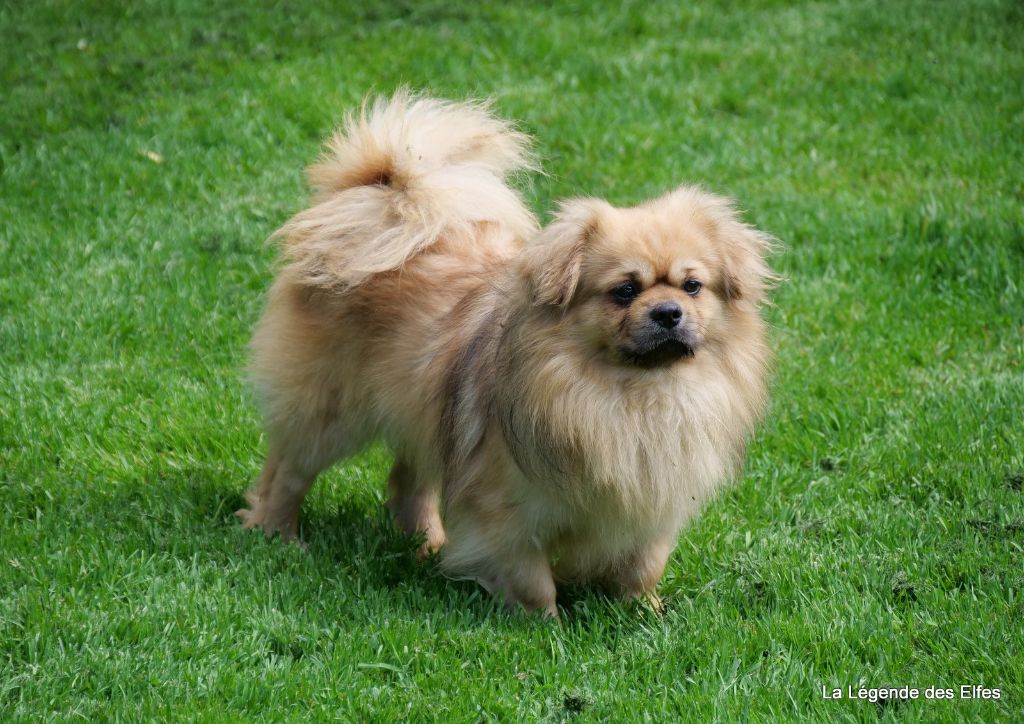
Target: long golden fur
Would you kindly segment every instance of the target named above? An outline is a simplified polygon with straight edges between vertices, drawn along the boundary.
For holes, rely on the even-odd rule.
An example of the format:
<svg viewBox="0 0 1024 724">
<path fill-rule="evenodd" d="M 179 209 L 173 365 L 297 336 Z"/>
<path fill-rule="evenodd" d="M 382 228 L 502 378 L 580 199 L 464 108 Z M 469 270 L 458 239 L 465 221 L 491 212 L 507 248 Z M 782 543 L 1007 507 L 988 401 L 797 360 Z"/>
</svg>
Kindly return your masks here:
<svg viewBox="0 0 1024 724">
<path fill-rule="evenodd" d="M 506 182 L 508 174 L 533 167 L 525 138 L 479 105 L 448 103 L 401 92 L 349 119 L 310 173 L 315 202 L 281 228 L 286 258 L 252 342 L 251 375 L 262 405 L 269 439 L 269 458 L 240 515 L 246 526 L 293 538 L 301 502 L 319 471 L 381 437 L 390 444 L 397 460 L 389 478 L 389 506 L 403 530 L 426 536 L 421 553 L 440 551 L 442 566 L 454 576 L 472 577 L 508 603 L 556 614 L 556 581 L 595 580 L 613 586 L 626 597 L 652 596 L 682 526 L 742 462 L 744 442 L 763 408 L 769 351 L 759 311 L 771 273 L 765 261 L 770 239 L 739 221 L 728 200 L 686 186 L 634 208 L 616 208 L 595 198 L 566 201 L 549 227 L 539 231 L 533 216 Z"/>
</svg>

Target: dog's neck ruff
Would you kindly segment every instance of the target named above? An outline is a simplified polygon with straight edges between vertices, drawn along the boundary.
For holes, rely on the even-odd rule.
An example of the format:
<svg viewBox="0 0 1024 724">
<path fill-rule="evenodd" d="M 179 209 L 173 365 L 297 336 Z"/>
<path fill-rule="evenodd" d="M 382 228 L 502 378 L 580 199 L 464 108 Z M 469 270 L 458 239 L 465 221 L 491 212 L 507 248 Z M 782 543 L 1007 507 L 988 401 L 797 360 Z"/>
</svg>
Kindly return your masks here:
<svg viewBox="0 0 1024 724">
<path fill-rule="evenodd" d="M 622 508 L 646 516 L 663 511 L 693 510 L 732 470 L 741 453 L 746 427 L 735 420 L 735 411 L 742 401 L 723 373 L 707 361 L 699 373 L 680 365 L 651 372 L 639 370 L 627 375 L 616 369 L 613 375 L 592 365 L 581 365 L 566 353 L 503 377 L 497 398 L 506 444 L 520 468 L 529 477 L 546 479 L 584 506 L 593 495 L 619 497 Z"/>
</svg>

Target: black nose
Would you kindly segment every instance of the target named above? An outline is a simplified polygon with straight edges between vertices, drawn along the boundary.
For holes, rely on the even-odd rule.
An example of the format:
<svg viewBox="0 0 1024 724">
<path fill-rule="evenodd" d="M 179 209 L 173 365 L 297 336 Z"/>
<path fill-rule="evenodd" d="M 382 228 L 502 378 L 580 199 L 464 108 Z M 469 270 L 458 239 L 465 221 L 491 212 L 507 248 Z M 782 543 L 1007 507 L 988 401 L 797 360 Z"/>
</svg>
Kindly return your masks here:
<svg viewBox="0 0 1024 724">
<path fill-rule="evenodd" d="M 650 311 L 650 318 L 658 324 L 666 329 L 672 329 L 678 325 L 682 317 L 683 313 L 681 308 L 676 302 L 663 302 L 654 306 Z"/>
</svg>

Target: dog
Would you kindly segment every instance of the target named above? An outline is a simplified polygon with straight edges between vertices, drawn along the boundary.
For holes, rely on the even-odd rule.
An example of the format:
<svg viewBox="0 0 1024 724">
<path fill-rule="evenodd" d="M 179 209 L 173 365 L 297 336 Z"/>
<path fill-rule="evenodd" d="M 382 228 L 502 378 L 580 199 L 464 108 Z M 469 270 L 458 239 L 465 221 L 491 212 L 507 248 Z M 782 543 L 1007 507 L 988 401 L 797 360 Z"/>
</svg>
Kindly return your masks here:
<svg viewBox="0 0 1024 724">
<path fill-rule="evenodd" d="M 567 200 L 543 230 L 508 180 L 515 174 L 537 169 L 526 136 L 479 104 L 448 102 L 403 92 L 365 104 L 328 143 L 323 157 L 308 170 L 314 201 L 279 230 L 284 259 L 251 342 L 250 374 L 266 421 L 268 459 L 239 516 L 246 527 L 294 539 L 301 502 L 320 471 L 382 438 L 394 452 L 387 503 L 402 531 L 422 536 L 421 556 L 439 552 L 442 569 L 452 577 L 473 578 L 507 604 L 556 616 L 556 582 L 585 581 L 607 585 L 625 598 L 646 598 L 658 606 L 656 587 L 682 527 L 742 465 L 746 440 L 764 410 L 771 353 L 761 312 L 774 277 L 767 261 L 774 239 L 741 221 L 729 200 L 686 185 L 632 208 L 618 208 L 594 197 Z"/>
</svg>

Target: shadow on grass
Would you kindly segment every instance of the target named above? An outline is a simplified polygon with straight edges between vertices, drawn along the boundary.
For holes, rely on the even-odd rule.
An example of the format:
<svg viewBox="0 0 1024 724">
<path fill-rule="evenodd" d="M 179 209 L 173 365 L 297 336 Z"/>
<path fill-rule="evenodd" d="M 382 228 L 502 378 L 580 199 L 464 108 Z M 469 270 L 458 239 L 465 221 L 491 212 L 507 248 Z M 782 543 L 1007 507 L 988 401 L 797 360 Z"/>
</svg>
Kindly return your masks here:
<svg viewBox="0 0 1024 724">
<path fill-rule="evenodd" d="M 87 516 L 84 525 L 120 531 L 109 543 L 123 551 L 142 551 L 185 564 L 198 560 L 238 580 L 232 584 L 239 595 L 263 596 L 261 581 L 271 577 L 307 595 L 322 595 L 325 589 L 364 601 L 353 609 L 353 616 L 368 616 L 368 601 L 397 617 L 455 616 L 468 626 L 485 622 L 517 626 L 540 617 L 506 609 L 473 581 L 449 579 L 441 572 L 438 559 L 417 560 L 415 552 L 420 541 L 397 530 L 388 512 L 373 499 L 356 491 L 328 511 L 322 506 L 305 509 L 300 518 L 301 547 L 284 544 L 277 538 L 267 539 L 259 531 L 245 531 L 233 513 L 244 505 L 244 485 L 235 485 L 198 471 L 180 470 L 176 475 L 147 484 L 141 481 L 121 484 L 106 494 L 83 501 L 80 514 Z M 594 585 L 560 585 L 558 601 L 564 624 L 579 631 L 641 624 L 655 615 L 641 605 L 623 603 Z"/>
<path fill-rule="evenodd" d="M 329 615 L 373 622 L 382 616 L 398 619 L 454 618 L 464 625 L 516 620 L 474 582 L 448 579 L 441 572 L 437 560 L 418 561 L 415 554 L 418 541 L 403 534 L 392 523 L 386 509 L 357 491 L 331 508 L 311 507 L 300 516 L 301 547 L 266 539 L 259 531 L 243 530 L 234 512 L 243 506 L 247 481 L 227 481 L 210 471 L 182 469 L 170 475 L 126 481 L 105 490 L 89 490 L 74 498 L 48 502 L 50 520 L 62 517 L 59 535 L 49 535 L 50 543 L 87 560 L 96 584 L 126 565 L 149 577 L 195 577 L 188 585 L 217 586 L 226 584 L 236 597 L 270 604 L 284 612 L 310 603 Z M 25 498 L 25 521 L 40 500 Z M 315 600 L 326 595 L 334 600 L 321 606 Z"/>
</svg>

